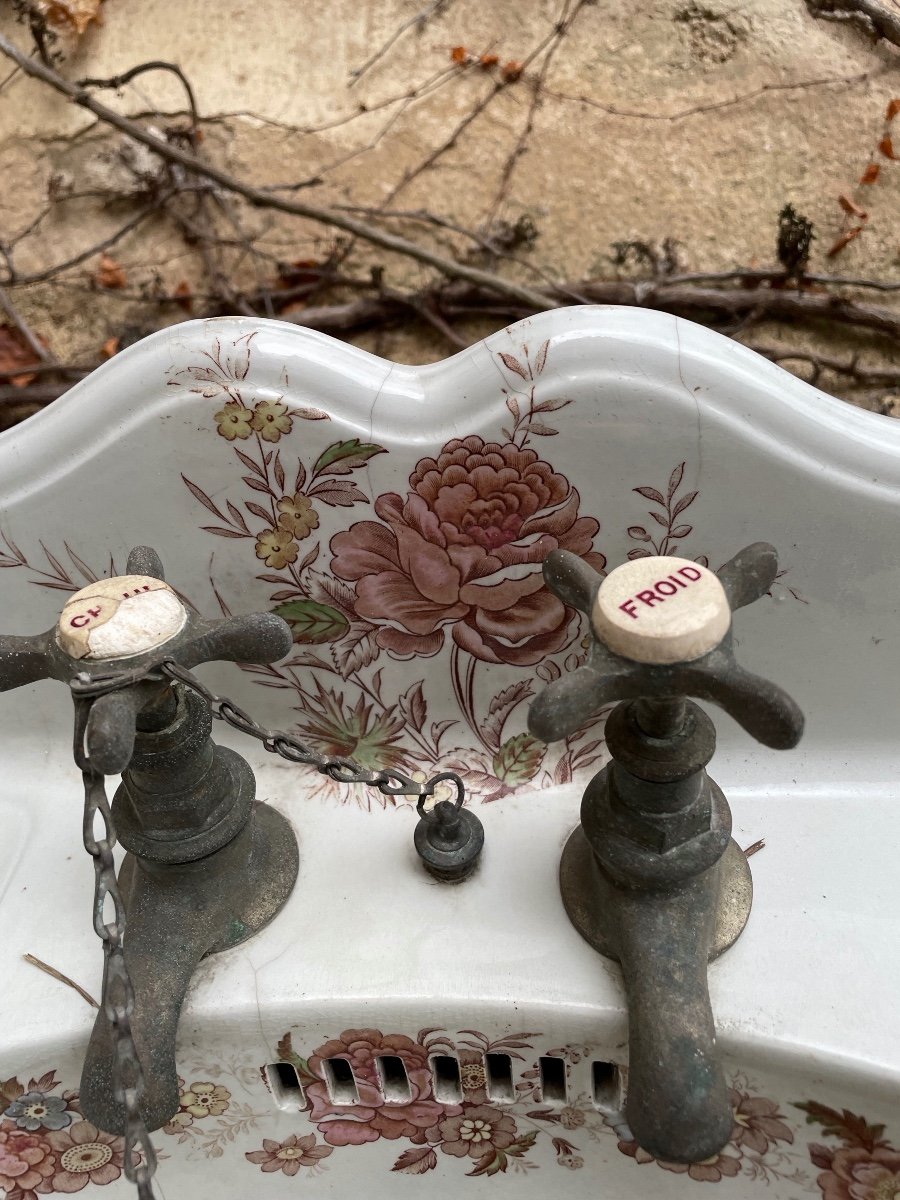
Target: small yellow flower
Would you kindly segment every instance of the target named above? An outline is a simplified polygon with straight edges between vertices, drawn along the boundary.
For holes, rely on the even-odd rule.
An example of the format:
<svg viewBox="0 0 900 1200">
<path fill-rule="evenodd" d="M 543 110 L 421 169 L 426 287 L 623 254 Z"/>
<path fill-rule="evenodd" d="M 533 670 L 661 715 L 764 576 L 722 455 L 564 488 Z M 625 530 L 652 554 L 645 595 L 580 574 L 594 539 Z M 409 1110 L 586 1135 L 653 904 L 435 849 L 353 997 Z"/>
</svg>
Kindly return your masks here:
<svg viewBox="0 0 900 1200">
<path fill-rule="evenodd" d="M 281 527 L 300 539 L 307 537 L 313 529 L 319 525 L 319 518 L 309 498 L 301 492 L 297 492 L 293 497 L 286 496 L 279 500 L 277 506 L 280 514 L 278 522 Z"/>
<path fill-rule="evenodd" d="M 208 1082 L 196 1082 L 191 1084 L 190 1089 L 180 1095 L 181 1110 L 192 1116 L 200 1118 L 210 1115 L 221 1115 L 229 1107 L 230 1093 L 225 1087 Z"/>
<path fill-rule="evenodd" d="M 486 1087 L 487 1081 L 486 1073 L 484 1067 L 476 1064 L 465 1064 L 460 1068 L 461 1081 L 463 1089 L 467 1091 L 475 1091 Z"/>
<path fill-rule="evenodd" d="M 281 435 L 289 433 L 292 427 L 292 422 L 286 405 L 282 403 L 262 401 L 256 404 L 251 421 L 252 429 L 259 433 L 263 439 L 274 443 L 280 439 Z"/>
<path fill-rule="evenodd" d="M 299 549 L 290 532 L 284 529 L 275 529 L 264 532 L 257 540 L 255 549 L 257 557 L 265 561 L 266 565 L 279 570 L 296 560 Z"/>
<path fill-rule="evenodd" d="M 559 1115 L 559 1120 L 564 1129 L 573 1130 L 585 1124 L 585 1115 L 583 1111 L 572 1106 L 566 1106 L 561 1111 Z"/>
<path fill-rule="evenodd" d="M 248 408 L 237 402 L 227 402 L 223 409 L 215 414 L 215 420 L 218 426 L 217 433 L 230 441 L 250 438 L 252 431 L 252 421 L 253 415 Z"/>
<path fill-rule="evenodd" d="M 182 1133 L 184 1129 L 193 1124 L 193 1116 L 188 1112 L 181 1108 L 163 1127 L 163 1132 L 169 1134 L 173 1135 Z"/>
</svg>

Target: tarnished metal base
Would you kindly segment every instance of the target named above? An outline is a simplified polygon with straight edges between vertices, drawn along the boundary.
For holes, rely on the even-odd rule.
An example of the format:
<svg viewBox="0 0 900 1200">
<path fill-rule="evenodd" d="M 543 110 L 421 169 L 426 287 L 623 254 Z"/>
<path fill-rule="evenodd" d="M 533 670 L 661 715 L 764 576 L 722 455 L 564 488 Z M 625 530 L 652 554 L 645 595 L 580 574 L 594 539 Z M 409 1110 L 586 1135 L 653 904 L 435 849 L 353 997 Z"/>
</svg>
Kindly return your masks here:
<svg viewBox="0 0 900 1200">
<path fill-rule="evenodd" d="M 608 958 L 619 961 L 614 932 L 618 929 L 616 888 L 598 867 L 581 824 L 568 837 L 561 859 L 559 879 L 562 898 L 569 919 L 584 939 L 596 950 Z M 709 954 L 710 962 L 734 943 L 747 923 L 752 903 L 753 888 L 750 868 L 745 855 L 735 841 L 731 840 L 716 869 L 719 874 L 719 895 Z"/>
<path fill-rule="evenodd" d="M 235 905 L 223 936 L 209 948 L 207 955 L 232 949 L 261 930 L 276 916 L 287 901 L 294 887 L 299 872 L 299 851 L 296 836 L 290 823 L 281 813 L 264 803 L 256 802 L 252 819 L 256 829 L 257 844 L 265 846 L 264 856 L 267 875 L 265 882 L 244 896 L 240 904 Z"/>
</svg>

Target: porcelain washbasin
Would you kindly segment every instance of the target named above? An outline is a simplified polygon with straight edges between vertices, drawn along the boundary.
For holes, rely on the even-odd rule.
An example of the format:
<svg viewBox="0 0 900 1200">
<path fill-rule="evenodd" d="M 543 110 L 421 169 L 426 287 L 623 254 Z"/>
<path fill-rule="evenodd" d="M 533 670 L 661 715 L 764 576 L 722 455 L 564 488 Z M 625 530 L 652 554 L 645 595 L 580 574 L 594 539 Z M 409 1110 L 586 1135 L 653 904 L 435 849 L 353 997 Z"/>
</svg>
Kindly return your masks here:
<svg viewBox="0 0 900 1200">
<path fill-rule="evenodd" d="M 721 1185 L 730 1196 L 883 1200 L 900 1188 L 900 916 L 896 850 L 900 828 L 894 749 L 900 427 L 842 405 L 715 334 L 663 315 L 600 308 L 564 310 L 515 325 L 444 363 L 418 369 L 386 363 L 320 335 L 274 322 L 227 319 L 174 326 L 123 353 L 38 417 L 0 436 L 0 536 L 5 632 L 48 628 L 71 590 L 122 567 L 131 544 L 152 543 L 164 554 L 170 581 L 201 611 L 279 608 L 295 628 L 295 663 L 274 673 L 215 666 L 202 677 L 271 725 L 291 727 L 326 749 L 425 770 L 460 769 L 486 831 L 485 859 L 473 880 L 452 889 L 428 879 L 414 858 L 412 808 L 322 781 L 218 730 L 257 769 L 258 793 L 293 821 L 301 843 L 301 876 L 285 911 L 252 941 L 203 963 L 189 997 L 179 1037 L 180 1111 L 156 1134 L 159 1196 L 343 1196 L 500 1189 L 518 1195 L 674 1197 Z M 563 913 L 555 872 L 586 781 L 603 760 L 601 724 L 571 746 L 541 748 L 524 733 L 527 698 L 579 648 L 580 629 L 514 586 L 533 566 L 505 559 L 491 579 L 511 592 L 498 606 L 447 581 L 422 622 L 417 556 L 434 553 L 434 480 L 466 484 L 493 468 L 527 509 L 533 535 L 616 563 L 645 549 L 721 563 L 746 542 L 766 538 L 778 547 L 784 572 L 771 598 L 735 618 L 742 662 L 792 691 L 807 714 L 807 736 L 794 753 L 764 752 L 718 711 L 719 750 L 709 770 L 731 800 L 739 844 L 766 843 L 751 859 L 755 901 L 746 933 L 710 970 L 710 989 L 735 1109 L 735 1132 L 721 1156 L 689 1167 L 657 1163 L 634 1145 L 622 1116 L 627 1030 L 618 970 L 585 946 Z M 4 769 L 0 778 L 0 903 L 6 964 L 0 1045 L 0 1178 L 26 1161 L 7 1197 L 52 1191 L 127 1196 L 120 1143 L 79 1116 L 76 1089 L 94 1011 L 80 993 L 21 958 L 29 953 L 97 996 L 102 961 L 90 923 L 92 870 L 80 843 L 80 779 L 69 759 L 71 705 L 61 685 L 45 683 L 0 698 Z M 471 537 L 470 555 L 497 550 Z M 529 544 L 519 525 L 506 545 Z"/>
</svg>

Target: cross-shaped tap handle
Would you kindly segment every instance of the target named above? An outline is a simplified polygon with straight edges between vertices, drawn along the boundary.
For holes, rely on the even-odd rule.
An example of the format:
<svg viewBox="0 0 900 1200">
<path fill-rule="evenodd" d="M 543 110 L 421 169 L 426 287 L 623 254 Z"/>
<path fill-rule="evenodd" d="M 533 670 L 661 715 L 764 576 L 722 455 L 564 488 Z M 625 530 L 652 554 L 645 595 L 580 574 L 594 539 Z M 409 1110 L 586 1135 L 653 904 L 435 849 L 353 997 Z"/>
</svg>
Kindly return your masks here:
<svg viewBox="0 0 900 1200">
<path fill-rule="evenodd" d="M 734 659 L 731 612 L 756 600 L 769 590 L 777 574 L 777 553 L 771 545 L 761 542 L 745 547 L 716 573 L 692 561 L 671 557 L 647 557 L 625 563 L 603 578 L 578 557 L 566 551 L 551 551 L 542 568 L 546 584 L 564 603 L 589 615 L 593 640 L 587 664 L 549 685 L 530 706 L 529 729 L 533 735 L 549 743 L 574 732 L 602 707 L 616 701 L 641 697 L 663 698 L 692 697 L 717 703 L 758 740 L 771 748 L 787 749 L 796 745 L 803 731 L 803 716 L 795 702 L 778 685 L 744 670 Z"/>
<path fill-rule="evenodd" d="M 288 625 L 274 613 L 258 613 L 210 621 L 190 611 L 166 582 L 160 557 L 150 547 L 136 547 L 129 555 L 125 575 L 96 581 L 69 598 L 56 625 L 46 632 L 29 636 L 0 635 L 0 691 L 7 691 L 47 677 L 70 683 L 79 676 L 94 677 L 128 669 L 139 670 L 166 656 L 189 668 L 208 661 L 271 663 L 287 655 L 293 642 Z M 159 694 L 160 684 L 143 682 L 98 696 L 93 702 L 86 732 L 86 750 L 93 767 L 105 774 L 118 774 L 126 768 L 132 756 L 138 713 Z"/>
</svg>

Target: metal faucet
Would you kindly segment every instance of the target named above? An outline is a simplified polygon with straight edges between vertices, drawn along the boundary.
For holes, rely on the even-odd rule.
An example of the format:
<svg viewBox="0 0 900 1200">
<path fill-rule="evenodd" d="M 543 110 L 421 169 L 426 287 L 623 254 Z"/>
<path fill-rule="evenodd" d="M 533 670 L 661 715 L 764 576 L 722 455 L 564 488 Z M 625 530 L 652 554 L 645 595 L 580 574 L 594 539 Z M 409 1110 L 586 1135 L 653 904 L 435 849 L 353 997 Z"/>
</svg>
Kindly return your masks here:
<svg viewBox="0 0 900 1200">
<path fill-rule="evenodd" d="M 161 655 L 185 667 L 216 660 L 270 664 L 288 653 L 293 642 L 287 624 L 270 612 L 210 621 L 190 613 L 164 581 L 162 565 L 154 550 L 138 546 L 129 556 L 126 576 L 100 580 L 68 599 L 57 627 L 34 637 L 0 636 L 0 691 L 50 677 L 94 693 L 84 729 L 76 729 L 76 758 L 85 750 L 92 773 L 123 775 L 111 808 L 120 843 L 128 850 L 119 873 L 118 888 L 127 916 L 123 955 L 135 998 L 129 1028 L 144 1075 L 140 1114 L 149 1131 L 164 1125 L 180 1107 L 174 1041 L 183 1002 L 196 967 L 206 955 L 236 946 L 268 923 L 284 905 L 297 878 L 299 858 L 294 830 L 281 814 L 256 800 L 253 771 L 239 754 L 211 742 L 211 709 L 203 699 L 165 677 L 146 675 Z M 116 1074 L 117 1037 L 110 1020 L 106 985 L 83 1067 L 80 1096 L 85 1117 L 111 1133 L 126 1133 L 127 1116 Z M 103 677 L 133 671 L 135 684 L 103 692 Z M 97 910 L 94 926 L 108 918 Z"/>
<path fill-rule="evenodd" d="M 620 701 L 607 720 L 606 735 L 611 761 L 586 787 L 579 826 L 568 839 L 561 861 L 560 884 L 565 909 L 578 931 L 597 951 L 621 963 L 629 1013 L 629 1063 L 625 1116 L 637 1143 L 659 1159 L 693 1163 L 717 1154 L 732 1135 L 733 1117 L 724 1073 L 718 1057 L 706 964 L 733 944 L 747 923 L 752 900 L 752 882 L 746 857 L 731 838 L 731 815 L 726 798 L 704 769 L 715 751 L 715 729 L 709 717 L 688 696 L 718 703 L 755 738 L 771 748 L 792 749 L 802 736 L 803 716 L 794 701 L 775 684 L 745 671 L 735 662 L 730 613 L 767 593 L 777 574 L 777 554 L 772 546 L 755 542 L 715 572 L 679 558 L 646 557 L 622 565 L 603 579 L 571 552 L 553 551 L 543 565 L 545 583 L 564 603 L 589 615 L 593 639 L 587 664 L 549 685 L 530 706 L 529 727 L 533 735 L 549 743 L 573 732 L 607 704 Z"/>
</svg>

